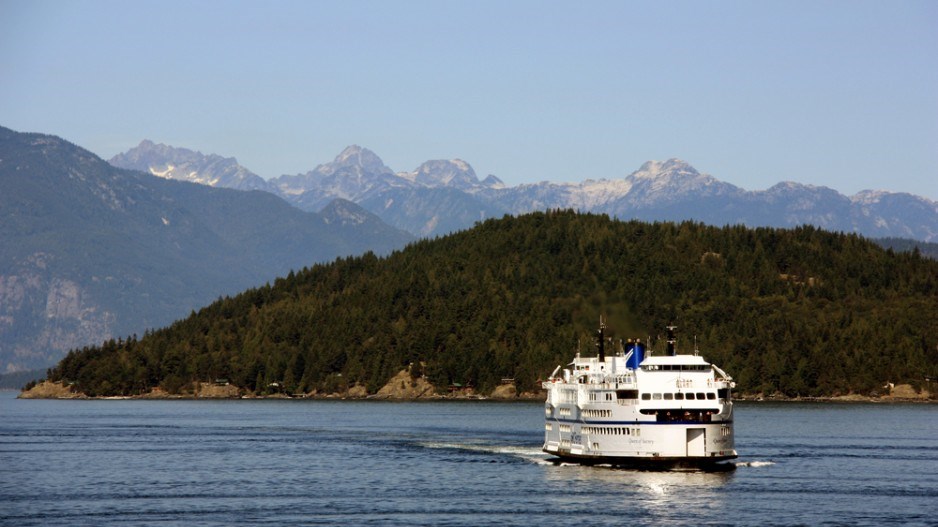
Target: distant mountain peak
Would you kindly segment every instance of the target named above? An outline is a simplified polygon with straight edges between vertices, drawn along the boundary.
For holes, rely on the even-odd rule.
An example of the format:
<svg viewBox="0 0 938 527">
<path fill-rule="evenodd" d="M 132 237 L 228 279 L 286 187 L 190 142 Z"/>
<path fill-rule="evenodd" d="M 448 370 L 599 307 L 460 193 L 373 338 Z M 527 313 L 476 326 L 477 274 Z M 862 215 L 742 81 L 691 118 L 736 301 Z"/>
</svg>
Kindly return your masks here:
<svg viewBox="0 0 938 527">
<path fill-rule="evenodd" d="M 678 190 L 686 190 L 690 187 L 708 186 L 721 183 L 710 175 L 701 173 L 688 163 L 675 157 L 663 162 L 651 160 L 645 163 L 636 171 L 629 175 L 626 180 L 635 186 L 645 188 L 647 192 L 661 191 L 667 189 L 671 191 Z"/>
<path fill-rule="evenodd" d="M 796 191 L 807 190 L 812 191 L 822 189 L 827 189 L 827 187 L 819 186 L 791 181 L 782 181 L 770 187 L 769 191 Z"/>
<path fill-rule="evenodd" d="M 216 187 L 224 187 L 242 190 L 261 190 L 270 191 L 271 187 L 260 177 L 239 164 L 234 157 L 225 158 L 216 154 L 205 154 L 185 148 L 175 147 L 143 139 L 138 146 L 111 158 L 109 162 L 112 166 L 146 172 L 159 177 L 191 182 Z"/>
<path fill-rule="evenodd" d="M 853 196 L 850 197 L 851 202 L 859 204 L 872 204 L 880 202 L 884 196 L 891 194 L 889 192 L 880 190 L 871 190 L 867 189 L 859 192 Z"/>
<path fill-rule="evenodd" d="M 460 159 L 450 160 L 433 160 L 422 163 L 414 172 L 398 174 L 403 178 L 422 186 L 431 187 L 451 187 L 463 190 L 473 189 L 479 186 L 479 180 L 471 166 L 466 162 Z"/>
<path fill-rule="evenodd" d="M 633 206 L 644 207 L 672 204 L 681 201 L 691 194 L 697 197 L 721 195 L 740 195 L 743 191 L 734 185 L 722 182 L 708 174 L 702 174 L 687 162 L 677 158 L 672 158 L 665 161 L 648 161 L 624 180 L 630 185 L 624 200 Z"/>
<path fill-rule="evenodd" d="M 655 160 L 651 160 L 644 163 L 639 169 L 630 176 L 634 179 L 656 179 L 665 176 L 669 177 L 680 176 L 687 176 L 696 177 L 701 175 L 695 168 L 688 163 L 678 158 L 672 158 L 663 162 Z"/>
<path fill-rule="evenodd" d="M 494 189 L 502 189 L 506 187 L 506 186 L 502 180 L 493 174 L 489 174 L 482 182 L 483 186 Z"/>
<path fill-rule="evenodd" d="M 342 169 L 351 169 L 358 174 L 377 174 L 394 173 L 384 163 L 379 156 L 369 149 L 356 145 L 350 145 L 343 150 L 332 162 L 326 165 L 322 165 L 317 168 L 322 168 L 321 172 L 329 174 L 333 173 Z"/>
</svg>

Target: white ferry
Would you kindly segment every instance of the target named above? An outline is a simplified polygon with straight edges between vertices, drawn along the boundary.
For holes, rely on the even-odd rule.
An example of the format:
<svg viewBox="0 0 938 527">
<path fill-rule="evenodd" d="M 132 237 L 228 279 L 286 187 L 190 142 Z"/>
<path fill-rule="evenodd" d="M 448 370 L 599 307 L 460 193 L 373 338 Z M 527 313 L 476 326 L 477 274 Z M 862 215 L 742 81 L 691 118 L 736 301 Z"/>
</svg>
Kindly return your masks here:
<svg viewBox="0 0 938 527">
<path fill-rule="evenodd" d="M 605 326 L 601 320 L 597 357 L 581 358 L 579 352 L 560 376 L 560 365 L 542 385 L 547 392 L 544 451 L 565 460 L 586 464 L 609 464 L 618 466 L 661 467 L 734 468 L 731 464 L 720 463 L 737 457 L 734 445 L 732 389 L 736 386 L 731 377 L 718 367 L 708 363 L 695 352 L 691 355 L 676 354 L 673 326 L 668 327 L 667 352 L 661 356 L 646 355 L 645 345 L 639 341 L 629 341 L 612 356 L 605 356 Z"/>
</svg>

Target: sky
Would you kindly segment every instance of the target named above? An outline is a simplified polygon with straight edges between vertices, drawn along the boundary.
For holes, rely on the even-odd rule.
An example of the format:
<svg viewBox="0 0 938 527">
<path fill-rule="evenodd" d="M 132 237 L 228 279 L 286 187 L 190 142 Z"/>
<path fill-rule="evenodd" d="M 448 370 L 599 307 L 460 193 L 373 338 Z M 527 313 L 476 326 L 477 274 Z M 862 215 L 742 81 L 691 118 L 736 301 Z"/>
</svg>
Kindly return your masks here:
<svg viewBox="0 0 938 527">
<path fill-rule="evenodd" d="M 354 143 L 373 150 L 395 171 L 411 171 L 426 160 L 460 158 L 471 164 L 480 178 L 493 173 L 510 186 L 541 181 L 569 182 L 626 177 L 648 160 L 683 159 L 700 171 L 748 190 L 763 190 L 783 180 L 830 187 L 848 195 L 867 189 L 907 192 L 938 200 L 938 2 L 902 0 L 667 1 L 383 0 L 301 1 L 0 0 L 0 127 L 58 135 L 107 159 L 146 139 L 232 158 L 264 178 L 307 172 Z"/>
</svg>

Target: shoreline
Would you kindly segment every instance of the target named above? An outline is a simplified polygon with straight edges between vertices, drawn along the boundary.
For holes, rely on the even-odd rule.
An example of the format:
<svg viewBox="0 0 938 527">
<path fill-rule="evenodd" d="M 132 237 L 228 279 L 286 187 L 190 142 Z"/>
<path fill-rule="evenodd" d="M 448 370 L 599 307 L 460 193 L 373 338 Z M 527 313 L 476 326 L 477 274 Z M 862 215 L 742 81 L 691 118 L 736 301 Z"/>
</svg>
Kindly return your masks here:
<svg viewBox="0 0 938 527">
<path fill-rule="evenodd" d="M 856 395 L 836 396 L 798 397 L 776 396 L 778 397 L 766 396 L 746 396 L 740 395 L 733 398 L 734 402 L 757 403 L 826 403 L 849 404 L 897 404 L 901 403 L 932 404 L 938 403 L 938 399 L 927 397 L 906 397 L 884 396 L 877 397 Z"/>
<path fill-rule="evenodd" d="M 393 392 L 382 390 L 374 394 L 368 394 L 360 389 L 351 389 L 343 392 L 294 394 L 277 393 L 265 395 L 256 395 L 231 385 L 215 386 L 203 382 L 194 392 L 171 394 L 157 387 L 146 394 L 115 396 L 99 396 L 91 397 L 61 384 L 45 381 L 26 391 L 19 391 L 18 399 L 91 400 L 258 400 L 275 399 L 308 400 L 379 401 L 404 402 L 464 401 L 526 402 L 543 401 L 547 395 L 543 392 L 529 392 L 517 393 L 513 386 L 495 390 L 489 395 L 479 394 L 472 391 L 444 394 L 429 390 L 410 391 L 406 390 Z M 866 396 L 854 394 L 839 396 L 790 397 L 777 394 L 734 394 L 734 401 L 748 403 L 825 403 L 848 404 L 933 404 L 938 402 L 928 391 L 922 393 L 903 391 L 901 395 Z M 13 392 L 17 390 L 3 390 Z"/>
</svg>

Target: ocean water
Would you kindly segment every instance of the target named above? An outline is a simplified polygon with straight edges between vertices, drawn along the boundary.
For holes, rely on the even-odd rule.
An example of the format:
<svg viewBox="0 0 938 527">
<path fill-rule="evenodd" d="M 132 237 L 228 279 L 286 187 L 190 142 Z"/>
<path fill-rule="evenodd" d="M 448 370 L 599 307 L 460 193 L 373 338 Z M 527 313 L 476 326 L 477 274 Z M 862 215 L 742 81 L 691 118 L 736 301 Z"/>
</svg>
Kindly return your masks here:
<svg viewBox="0 0 938 527">
<path fill-rule="evenodd" d="M 566 526 L 647 525 L 938 525 L 938 405 L 864 404 L 736 403 L 737 469 L 725 473 L 657 472 L 558 464 L 540 451 L 544 418 L 541 403 L 312 401 L 304 400 L 186 401 L 68 401 L 16 400 L 13 393 L 0 393 L 0 525 L 187 525 L 472 525 Z"/>
</svg>

